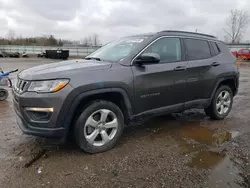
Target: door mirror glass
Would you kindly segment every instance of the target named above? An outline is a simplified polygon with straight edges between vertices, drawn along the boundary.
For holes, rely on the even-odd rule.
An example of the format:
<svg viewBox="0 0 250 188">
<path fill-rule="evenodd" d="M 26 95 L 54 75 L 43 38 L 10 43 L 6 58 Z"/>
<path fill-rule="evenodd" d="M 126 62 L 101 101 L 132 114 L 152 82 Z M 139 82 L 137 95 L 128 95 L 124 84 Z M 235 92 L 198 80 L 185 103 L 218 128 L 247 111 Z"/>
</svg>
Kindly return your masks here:
<svg viewBox="0 0 250 188">
<path fill-rule="evenodd" d="M 160 62 L 160 58 L 159 54 L 155 53 L 144 53 L 138 57 L 137 58 L 135 62 L 138 64 L 155 64 Z"/>
</svg>

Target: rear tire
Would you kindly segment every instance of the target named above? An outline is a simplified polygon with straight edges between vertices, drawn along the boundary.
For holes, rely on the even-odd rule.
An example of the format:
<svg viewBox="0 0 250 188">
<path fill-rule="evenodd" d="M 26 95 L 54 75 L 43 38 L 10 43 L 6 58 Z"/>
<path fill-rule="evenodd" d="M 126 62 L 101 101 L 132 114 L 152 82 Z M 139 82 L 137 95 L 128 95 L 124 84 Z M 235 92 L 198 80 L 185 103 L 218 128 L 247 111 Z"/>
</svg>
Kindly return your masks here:
<svg viewBox="0 0 250 188">
<path fill-rule="evenodd" d="M 215 93 L 213 97 L 212 101 L 209 107 L 207 108 L 205 108 L 205 113 L 210 117 L 215 120 L 221 120 L 227 117 L 230 112 L 232 108 L 233 100 L 233 93 L 230 87 L 229 87 L 225 85 L 219 87 Z"/>
<path fill-rule="evenodd" d="M 114 147 L 120 139 L 122 135 L 124 127 L 124 117 L 122 112 L 120 108 L 115 104 L 111 102 L 102 100 L 100 101 L 95 101 L 91 104 L 87 106 L 79 116 L 76 122 L 75 127 L 74 133 L 76 141 L 79 147 L 85 151 L 85 152 L 94 154 L 95 153 L 99 153 L 107 151 Z"/>
<path fill-rule="evenodd" d="M 3 89 L 0 89 L 0 101 L 6 100 L 9 94 L 7 90 Z"/>
</svg>

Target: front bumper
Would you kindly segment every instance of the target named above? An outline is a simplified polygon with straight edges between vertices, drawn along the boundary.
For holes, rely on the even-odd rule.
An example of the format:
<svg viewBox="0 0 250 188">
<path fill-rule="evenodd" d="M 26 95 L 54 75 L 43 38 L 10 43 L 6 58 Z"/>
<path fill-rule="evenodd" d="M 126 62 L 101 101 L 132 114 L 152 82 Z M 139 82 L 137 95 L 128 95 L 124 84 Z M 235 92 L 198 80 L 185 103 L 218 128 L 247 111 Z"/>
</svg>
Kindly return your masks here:
<svg viewBox="0 0 250 188">
<path fill-rule="evenodd" d="M 16 91 L 12 90 L 13 96 L 13 101 L 14 109 L 17 115 L 17 123 L 22 131 L 26 134 L 31 135 L 44 137 L 57 138 L 65 138 L 67 134 L 66 133 L 66 129 L 64 126 L 64 122 L 62 121 L 64 117 L 61 117 L 62 108 L 65 98 L 70 91 L 72 86 L 67 86 L 60 91 L 56 93 L 40 94 L 32 92 L 27 92 L 19 95 Z M 47 120 L 34 119 L 34 116 L 31 116 L 27 110 L 26 111 L 27 107 L 44 108 L 48 108 L 53 107 L 54 110 L 48 118 Z M 69 109 L 65 109 L 65 111 L 67 110 Z"/>
<path fill-rule="evenodd" d="M 18 124 L 20 128 L 23 132 L 24 133 L 28 135 L 32 135 L 36 136 L 52 138 L 60 138 L 65 136 L 65 129 L 61 127 L 62 128 L 41 128 L 33 127 L 22 119 L 22 117 L 18 115 L 16 118 Z"/>
</svg>

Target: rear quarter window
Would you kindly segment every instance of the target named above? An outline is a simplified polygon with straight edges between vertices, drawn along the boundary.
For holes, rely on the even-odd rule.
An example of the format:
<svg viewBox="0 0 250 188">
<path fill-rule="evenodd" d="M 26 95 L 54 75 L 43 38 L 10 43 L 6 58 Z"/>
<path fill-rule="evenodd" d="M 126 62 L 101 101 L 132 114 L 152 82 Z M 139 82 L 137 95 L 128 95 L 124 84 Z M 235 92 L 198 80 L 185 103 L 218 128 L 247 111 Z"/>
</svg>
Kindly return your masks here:
<svg viewBox="0 0 250 188">
<path fill-rule="evenodd" d="M 216 56 L 217 55 L 220 53 L 220 49 L 217 44 L 216 42 L 211 42 L 212 47 Z"/>
</svg>

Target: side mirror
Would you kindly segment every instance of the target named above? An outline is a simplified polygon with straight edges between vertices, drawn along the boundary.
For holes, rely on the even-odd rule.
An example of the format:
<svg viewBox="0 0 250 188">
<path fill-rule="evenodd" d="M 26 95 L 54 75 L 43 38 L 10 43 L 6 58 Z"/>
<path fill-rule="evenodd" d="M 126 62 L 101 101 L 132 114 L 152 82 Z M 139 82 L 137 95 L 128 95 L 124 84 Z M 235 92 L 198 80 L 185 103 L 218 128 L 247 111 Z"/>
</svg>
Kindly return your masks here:
<svg viewBox="0 0 250 188">
<path fill-rule="evenodd" d="M 140 65 L 145 64 L 156 64 L 160 62 L 160 58 L 159 54 L 155 53 L 144 53 L 138 57 L 137 58 L 135 61 L 135 63 Z"/>
</svg>

